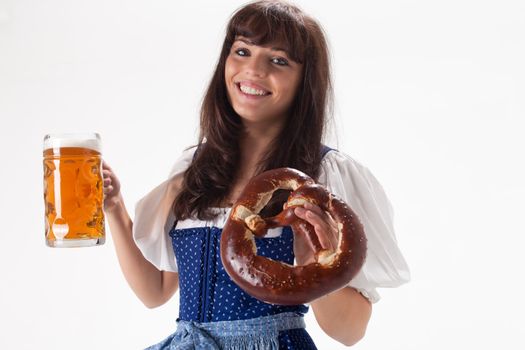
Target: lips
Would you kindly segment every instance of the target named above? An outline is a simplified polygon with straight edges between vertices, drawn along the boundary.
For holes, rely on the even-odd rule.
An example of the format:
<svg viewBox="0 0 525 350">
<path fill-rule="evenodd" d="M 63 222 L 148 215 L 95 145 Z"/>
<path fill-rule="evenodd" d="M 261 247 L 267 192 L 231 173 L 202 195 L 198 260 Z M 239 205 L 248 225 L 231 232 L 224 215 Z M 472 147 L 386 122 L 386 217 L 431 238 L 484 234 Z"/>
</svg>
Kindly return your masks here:
<svg viewBox="0 0 525 350">
<path fill-rule="evenodd" d="M 266 96 L 271 94 L 271 92 L 267 90 L 263 87 L 259 85 L 252 82 L 244 81 L 240 81 L 242 82 L 236 82 L 236 85 L 239 90 L 245 95 L 249 96 L 260 97 Z"/>
</svg>

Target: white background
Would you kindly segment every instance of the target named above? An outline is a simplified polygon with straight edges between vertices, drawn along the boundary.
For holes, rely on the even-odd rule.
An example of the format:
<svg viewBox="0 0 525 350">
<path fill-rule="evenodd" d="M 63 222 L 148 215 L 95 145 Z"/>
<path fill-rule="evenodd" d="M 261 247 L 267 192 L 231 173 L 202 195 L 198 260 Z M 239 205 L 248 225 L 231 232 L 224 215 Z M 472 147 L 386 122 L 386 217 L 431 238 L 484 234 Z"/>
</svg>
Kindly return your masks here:
<svg viewBox="0 0 525 350">
<path fill-rule="evenodd" d="M 525 36 L 525 3 L 521 1 L 324 1 L 297 1 L 304 10 L 314 15 L 326 30 L 332 49 L 336 99 L 336 127 L 338 139 L 329 142 L 370 168 L 383 185 L 394 206 L 398 241 L 411 269 L 413 281 L 397 289 L 381 290 L 382 300 L 375 305 L 367 335 L 354 349 L 523 349 L 525 292 L 524 273 L 524 198 Z M 101 248 L 51 249 L 44 245 L 41 150 L 44 133 L 95 130 L 103 136 L 105 158 L 120 177 L 126 202 L 132 215 L 135 202 L 166 177 L 174 160 L 184 148 L 196 142 L 199 103 L 216 62 L 227 19 L 243 1 L 138 1 L 0 0 L 0 57 L 1 179 L 0 312 L 0 349 L 139 349 L 159 341 L 174 331 L 178 308 L 178 293 L 167 305 L 151 310 L 143 306 L 128 287 L 120 271 L 111 238 Z M 321 349 L 343 349 L 320 330 L 310 312 L 306 326 Z"/>
</svg>

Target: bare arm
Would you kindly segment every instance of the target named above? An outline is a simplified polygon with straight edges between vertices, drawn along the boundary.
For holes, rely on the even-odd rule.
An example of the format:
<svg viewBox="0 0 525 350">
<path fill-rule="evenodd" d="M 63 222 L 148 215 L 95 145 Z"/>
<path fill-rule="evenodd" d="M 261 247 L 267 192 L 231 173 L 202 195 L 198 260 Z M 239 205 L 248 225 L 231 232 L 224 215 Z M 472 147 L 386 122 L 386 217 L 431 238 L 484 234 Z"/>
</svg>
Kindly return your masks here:
<svg viewBox="0 0 525 350">
<path fill-rule="evenodd" d="M 370 319 L 372 310 L 371 304 L 367 299 L 351 287 L 346 287 L 316 300 L 311 303 L 314 314 L 319 325 L 327 335 L 347 346 L 350 346 L 355 344 L 364 337 L 368 323 Z"/>
<path fill-rule="evenodd" d="M 105 199 L 104 204 L 106 216 L 112 236 L 121 269 L 128 283 L 136 295 L 147 307 L 152 308 L 162 305 L 171 298 L 178 288 L 178 273 L 164 271 L 160 271 L 148 261 L 144 257 L 134 241 L 132 235 L 132 228 L 133 224 L 125 207 L 123 199 L 120 191 L 120 183 L 111 169 L 105 162 L 103 166 Z"/>
</svg>

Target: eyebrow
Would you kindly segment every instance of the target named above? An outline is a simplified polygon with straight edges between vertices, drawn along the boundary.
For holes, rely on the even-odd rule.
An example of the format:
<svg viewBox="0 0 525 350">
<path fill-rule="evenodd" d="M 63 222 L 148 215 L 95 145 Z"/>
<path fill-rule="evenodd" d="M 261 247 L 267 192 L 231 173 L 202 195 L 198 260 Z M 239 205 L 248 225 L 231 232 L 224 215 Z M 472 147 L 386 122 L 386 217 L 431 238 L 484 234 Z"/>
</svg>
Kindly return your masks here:
<svg viewBox="0 0 525 350">
<path fill-rule="evenodd" d="M 245 43 L 249 45 L 260 46 L 260 45 L 255 44 L 252 40 L 245 38 L 236 38 L 235 41 L 240 41 Z M 288 55 L 289 55 L 288 50 L 278 47 L 271 47 L 270 49 L 273 51 L 280 51 L 284 52 Z"/>
</svg>

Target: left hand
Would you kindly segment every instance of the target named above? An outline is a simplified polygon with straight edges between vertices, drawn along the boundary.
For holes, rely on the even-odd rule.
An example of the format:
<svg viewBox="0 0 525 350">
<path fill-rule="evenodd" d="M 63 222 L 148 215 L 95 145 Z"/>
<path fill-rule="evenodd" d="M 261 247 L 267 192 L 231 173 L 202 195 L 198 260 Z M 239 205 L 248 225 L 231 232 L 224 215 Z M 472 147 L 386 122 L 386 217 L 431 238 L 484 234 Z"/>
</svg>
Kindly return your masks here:
<svg viewBox="0 0 525 350">
<path fill-rule="evenodd" d="M 336 222 L 325 212 L 318 206 L 307 202 L 303 207 L 299 207 L 295 208 L 294 212 L 296 216 L 312 225 L 321 245 L 324 249 L 335 250 L 338 244 L 338 231 Z M 297 265 L 305 265 L 315 261 L 315 254 L 307 240 L 302 234 L 294 234 L 294 252 Z"/>
</svg>

